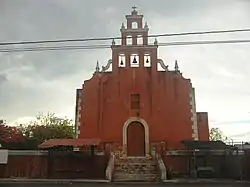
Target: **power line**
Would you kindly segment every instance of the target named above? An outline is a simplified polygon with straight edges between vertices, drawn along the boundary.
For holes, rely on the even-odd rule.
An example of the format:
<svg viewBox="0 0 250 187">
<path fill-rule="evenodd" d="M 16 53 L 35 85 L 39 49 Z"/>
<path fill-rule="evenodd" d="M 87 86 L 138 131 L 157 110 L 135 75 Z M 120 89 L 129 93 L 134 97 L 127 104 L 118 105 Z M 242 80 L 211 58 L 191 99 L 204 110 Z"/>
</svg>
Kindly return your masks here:
<svg viewBox="0 0 250 187">
<path fill-rule="evenodd" d="M 165 43 L 161 43 L 160 47 L 161 46 L 166 46 L 181 45 L 195 45 L 210 44 L 228 44 L 243 43 L 250 43 L 250 40 L 209 40 L 211 41 L 207 40 L 209 41 L 201 41 L 185 42 L 177 42 Z"/>
<path fill-rule="evenodd" d="M 79 46 L 64 46 L 46 47 L 35 47 L 19 48 L 12 48 L 14 49 L 8 48 L 4 49 L 0 49 L 0 52 L 23 52 L 28 51 L 26 52 L 39 51 L 46 51 L 63 50 L 68 50 L 89 49 L 101 49 L 110 48 L 110 45 L 83 45 Z"/>
<path fill-rule="evenodd" d="M 76 42 L 97 41 L 101 41 L 117 39 L 124 39 L 121 37 L 101 37 L 97 38 L 90 38 L 74 39 L 70 39 L 52 40 L 48 40 L 30 41 L 12 42 L 4 42 L 0 43 L 0 46 L 13 45 L 17 45 L 34 44 L 53 43 L 57 43 Z M 147 36 L 148 38 L 153 37 L 168 37 L 177 36 L 196 35 L 217 34 L 226 33 L 249 32 L 250 30 L 250 28 L 245 28 L 247 29 L 240 29 L 222 30 L 205 31 L 195 32 L 188 32 L 174 33 L 156 34 L 151 35 Z M 131 38 L 131 37 L 132 36 L 128 37 Z"/>
<path fill-rule="evenodd" d="M 16 48 L 12 48 L 0 49 L 0 52 L 23 52 L 42 51 L 46 51 L 65 50 L 81 50 L 100 49 L 106 49 L 112 47 L 109 45 L 76 45 L 70 46 L 67 45 L 63 46 L 52 46 L 36 47 Z M 180 46 L 197 45 L 201 45 L 220 44 L 227 44 L 246 43 L 250 43 L 250 40 L 209 40 L 207 41 L 201 41 L 181 42 L 175 42 L 163 43 L 159 43 L 158 46 L 166 47 L 171 46 Z M 137 45 L 127 45 L 132 48 L 136 48 L 139 46 Z"/>
</svg>

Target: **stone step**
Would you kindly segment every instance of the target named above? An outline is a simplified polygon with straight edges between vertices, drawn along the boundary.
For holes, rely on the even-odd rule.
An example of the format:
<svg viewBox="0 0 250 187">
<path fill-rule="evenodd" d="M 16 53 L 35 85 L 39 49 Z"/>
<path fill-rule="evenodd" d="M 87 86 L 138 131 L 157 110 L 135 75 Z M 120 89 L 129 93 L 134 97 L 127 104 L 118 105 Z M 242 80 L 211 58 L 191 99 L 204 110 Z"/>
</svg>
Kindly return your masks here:
<svg viewBox="0 0 250 187">
<path fill-rule="evenodd" d="M 144 157 L 128 157 L 126 158 L 119 158 L 115 160 L 115 163 L 113 176 L 113 180 L 116 181 L 120 182 L 125 181 L 159 181 L 159 179 L 157 173 L 157 165 L 156 161 L 151 159 L 152 158 Z"/>
<path fill-rule="evenodd" d="M 115 166 L 113 167 L 118 168 L 136 168 L 147 169 L 151 169 L 149 170 L 153 169 L 157 169 L 157 165 L 142 165 L 136 164 L 132 165 L 128 164 L 115 164 Z"/>
<path fill-rule="evenodd" d="M 131 169 L 127 168 L 129 169 L 115 169 L 114 172 L 122 172 L 126 173 L 130 172 L 131 174 L 131 172 L 138 173 L 154 173 L 157 171 L 155 170 L 149 170 L 135 169 Z"/>
<path fill-rule="evenodd" d="M 157 181 L 159 180 L 157 176 L 158 175 L 152 174 L 114 174 L 113 180 L 118 182 L 118 181 L 120 182 L 125 181 L 123 182 L 128 181 L 138 181 L 136 182 L 143 181 Z"/>
<path fill-rule="evenodd" d="M 140 163 L 153 161 L 155 161 L 151 159 L 146 157 L 127 157 L 125 158 L 119 158 L 118 160 L 122 161 L 131 162 L 140 162 Z"/>
<path fill-rule="evenodd" d="M 151 168 L 155 168 L 158 166 L 155 164 L 144 164 L 136 163 L 138 164 L 132 163 L 115 163 L 115 167 L 138 167 Z"/>
<path fill-rule="evenodd" d="M 117 171 L 133 170 L 148 171 L 153 171 L 157 170 L 157 167 L 155 166 L 146 166 L 148 167 L 143 166 L 139 166 L 135 165 L 136 166 L 115 166 L 114 170 Z"/>
<path fill-rule="evenodd" d="M 115 164 L 120 165 L 118 164 L 122 164 L 125 165 L 123 164 L 136 165 L 156 165 L 156 162 L 151 161 L 145 162 L 137 162 L 123 161 L 117 161 L 119 160 L 115 161 Z"/>
<path fill-rule="evenodd" d="M 117 159 L 119 160 L 115 160 L 115 164 L 128 164 L 132 165 L 133 164 L 148 165 L 156 165 L 156 162 L 151 160 L 144 161 L 136 160 L 123 160 Z"/>
<path fill-rule="evenodd" d="M 119 171 L 117 170 L 113 173 L 117 174 L 115 173 L 122 174 L 155 174 L 158 172 L 156 171 L 145 171 L 131 170 L 127 170 L 123 171 L 121 170 Z"/>
<path fill-rule="evenodd" d="M 155 170 L 143 170 L 145 171 L 139 170 L 115 170 L 114 173 L 117 174 L 157 174 L 157 171 Z"/>
</svg>

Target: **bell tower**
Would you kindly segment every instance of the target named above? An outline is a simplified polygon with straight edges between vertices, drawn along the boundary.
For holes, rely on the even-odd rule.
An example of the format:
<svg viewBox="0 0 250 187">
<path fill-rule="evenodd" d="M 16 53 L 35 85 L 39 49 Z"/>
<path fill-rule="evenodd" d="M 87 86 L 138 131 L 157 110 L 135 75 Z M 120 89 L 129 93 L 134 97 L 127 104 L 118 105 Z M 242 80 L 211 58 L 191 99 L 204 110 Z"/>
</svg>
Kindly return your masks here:
<svg viewBox="0 0 250 187">
<path fill-rule="evenodd" d="M 112 70 L 114 74 L 121 68 L 127 69 L 130 68 L 140 68 L 138 69 L 147 68 L 151 68 L 151 71 L 157 71 L 157 52 L 158 44 L 156 40 L 155 40 L 154 44 L 148 45 L 148 34 L 149 30 L 147 22 L 143 23 L 143 15 L 138 14 L 137 7 L 133 6 L 131 14 L 125 16 L 126 18 L 126 24 L 122 23 L 120 30 L 121 34 L 121 44 L 117 46 L 115 40 L 113 40 L 112 45 Z"/>
</svg>

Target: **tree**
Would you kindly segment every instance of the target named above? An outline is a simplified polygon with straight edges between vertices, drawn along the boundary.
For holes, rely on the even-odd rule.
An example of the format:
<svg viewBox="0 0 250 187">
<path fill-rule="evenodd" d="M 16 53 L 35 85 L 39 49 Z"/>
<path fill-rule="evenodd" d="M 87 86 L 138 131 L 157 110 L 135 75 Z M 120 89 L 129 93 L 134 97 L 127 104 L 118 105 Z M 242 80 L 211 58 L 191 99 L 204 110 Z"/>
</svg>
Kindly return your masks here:
<svg viewBox="0 0 250 187">
<path fill-rule="evenodd" d="M 27 139 L 17 127 L 8 126 L 2 119 L 0 122 L 0 143 L 2 148 L 7 149 L 25 149 L 24 146 L 23 146 Z"/>
<path fill-rule="evenodd" d="M 21 141 L 25 138 L 24 137 L 20 131 L 19 132 L 18 128 L 9 126 L 7 125 L 1 120 L 0 123 L 0 141 L 3 142 L 16 142 Z"/>
<path fill-rule="evenodd" d="M 45 116 L 43 113 L 39 113 L 37 116 L 35 121 L 32 121 L 27 124 L 22 124 L 17 127 L 13 127 L 8 125 L 2 120 L 0 120 L 0 144 L 2 148 L 7 149 L 29 149 L 27 150 L 33 149 L 37 149 L 40 144 L 46 140 L 51 139 L 57 139 L 74 138 L 75 133 L 74 128 L 73 121 L 69 119 L 56 117 L 54 113 L 47 113 Z"/>
<path fill-rule="evenodd" d="M 32 121 L 27 125 L 20 125 L 19 128 L 25 136 L 29 138 L 34 139 L 40 144 L 44 141 L 50 139 L 59 139 L 74 138 L 74 133 L 75 133 L 74 129 L 73 120 L 65 118 L 62 118 L 56 117 L 54 113 L 47 113 L 45 116 L 43 113 L 39 113 L 36 118 L 37 119 L 36 121 Z"/>
<path fill-rule="evenodd" d="M 228 140 L 228 137 L 225 136 L 222 131 L 218 128 L 211 128 L 209 134 L 211 142 L 212 141 L 222 141 L 224 142 Z"/>
</svg>

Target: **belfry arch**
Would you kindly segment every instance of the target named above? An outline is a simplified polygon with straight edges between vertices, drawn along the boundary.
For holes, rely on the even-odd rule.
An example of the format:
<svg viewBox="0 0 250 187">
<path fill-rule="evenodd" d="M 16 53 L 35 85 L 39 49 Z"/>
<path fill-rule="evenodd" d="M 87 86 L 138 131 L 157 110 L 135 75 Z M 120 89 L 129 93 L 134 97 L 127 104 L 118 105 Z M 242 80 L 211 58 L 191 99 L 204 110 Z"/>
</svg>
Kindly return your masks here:
<svg viewBox="0 0 250 187">
<path fill-rule="evenodd" d="M 138 117 L 132 117 L 130 118 L 124 123 L 123 128 L 123 150 L 126 154 L 127 157 L 127 153 L 128 137 L 128 129 L 129 125 L 130 125 L 135 122 L 137 122 L 141 124 L 144 128 L 145 136 L 144 135 L 145 139 L 144 141 L 145 143 L 145 156 L 149 155 L 149 130 L 147 122 L 143 119 Z"/>
</svg>

